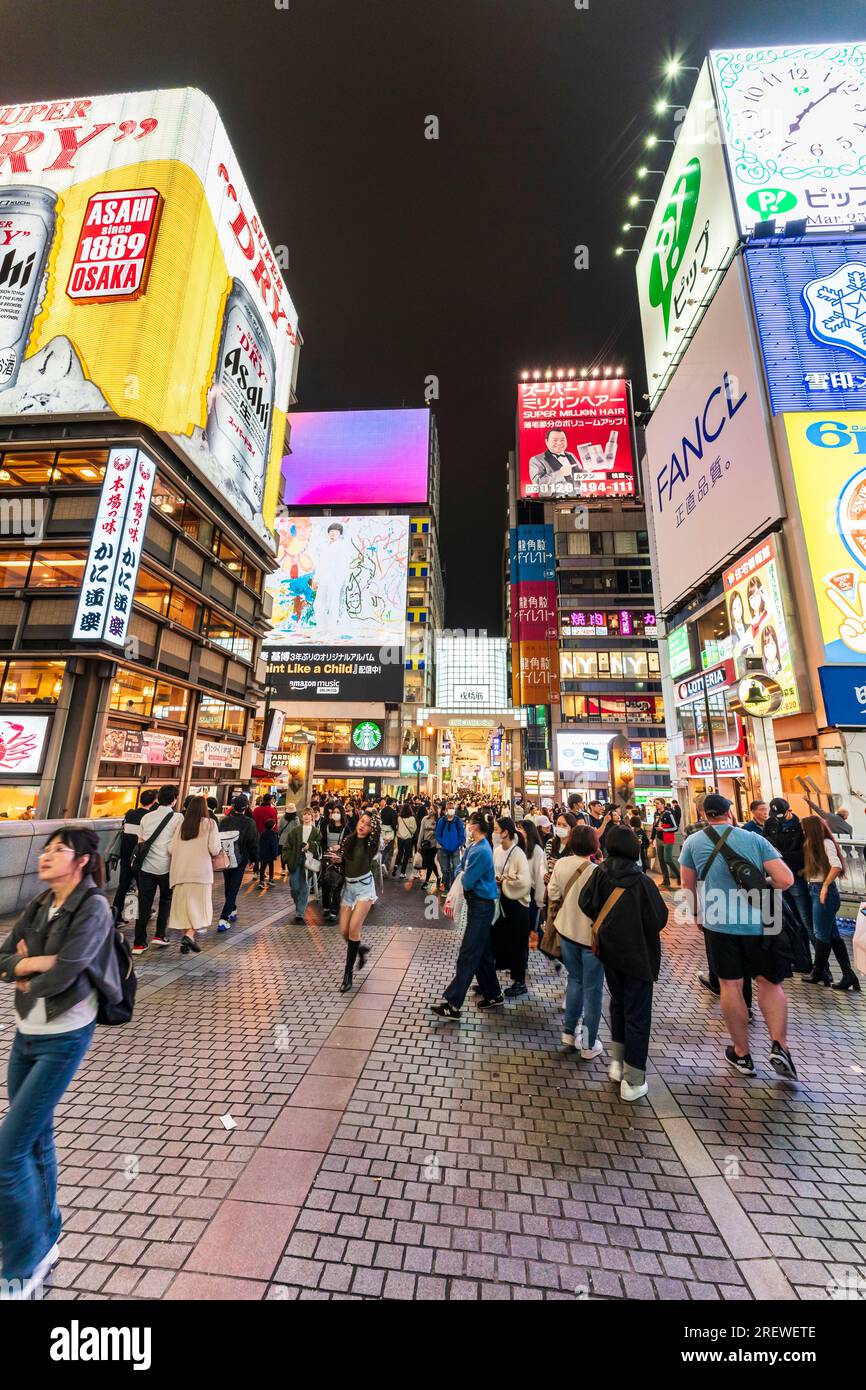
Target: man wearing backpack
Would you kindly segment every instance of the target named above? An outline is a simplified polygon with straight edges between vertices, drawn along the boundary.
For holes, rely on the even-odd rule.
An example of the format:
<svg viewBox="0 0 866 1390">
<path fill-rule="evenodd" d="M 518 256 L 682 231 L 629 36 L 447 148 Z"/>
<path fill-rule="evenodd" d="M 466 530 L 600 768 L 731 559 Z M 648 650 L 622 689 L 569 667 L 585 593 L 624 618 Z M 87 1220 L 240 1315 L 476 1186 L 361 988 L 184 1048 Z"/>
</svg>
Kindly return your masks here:
<svg viewBox="0 0 866 1390">
<path fill-rule="evenodd" d="M 727 1062 L 747 1076 L 756 1074 L 750 1051 L 748 1010 L 743 994 L 744 977 L 756 980 L 758 1002 L 772 1042 L 768 1062 L 780 1076 L 796 1079 L 796 1070 L 787 1045 L 787 1001 L 781 982 L 787 972 L 772 949 L 773 935 L 764 935 L 763 909 L 747 899 L 742 883 L 748 871 L 743 866 L 744 860 L 758 883 L 762 878 L 770 889 L 782 892 L 793 882 L 793 874 L 769 841 L 734 825 L 730 801 L 717 793 L 710 793 L 702 803 L 707 826 L 686 838 L 680 857 L 682 883 L 693 915 L 702 918 L 709 969 L 719 978 L 721 1009 L 733 1043 L 724 1051 Z"/>
<path fill-rule="evenodd" d="M 132 884 L 137 884 L 137 875 L 131 865 L 133 851 L 139 842 L 138 829 L 144 816 L 153 806 L 157 798 L 157 790 L 153 788 L 145 788 L 140 795 L 138 807 L 128 810 L 124 817 L 121 828 L 119 848 L 119 881 L 112 908 L 115 921 L 120 923 L 127 894 Z"/>
</svg>

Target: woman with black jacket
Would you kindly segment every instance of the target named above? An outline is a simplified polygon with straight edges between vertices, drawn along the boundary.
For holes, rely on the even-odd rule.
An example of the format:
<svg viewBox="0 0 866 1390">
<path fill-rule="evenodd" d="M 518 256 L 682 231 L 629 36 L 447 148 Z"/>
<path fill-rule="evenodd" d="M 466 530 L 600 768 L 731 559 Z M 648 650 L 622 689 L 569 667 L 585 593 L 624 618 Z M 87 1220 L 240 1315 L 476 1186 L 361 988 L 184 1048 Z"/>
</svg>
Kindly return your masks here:
<svg viewBox="0 0 866 1390">
<path fill-rule="evenodd" d="M 640 869 L 640 842 L 628 827 L 611 828 L 607 837 L 607 857 L 591 876 L 579 899 L 579 907 L 593 922 L 593 947 L 603 964 L 611 1001 L 610 1016 L 612 1060 L 609 1071 L 610 1080 L 620 1083 L 620 1097 L 626 1101 L 635 1101 L 647 1094 L 646 1067 L 651 1025 L 653 985 L 658 976 L 661 962 L 660 933 L 667 922 L 667 908 L 654 881 Z"/>
<path fill-rule="evenodd" d="M 39 877 L 49 889 L 29 904 L 0 948 L 0 979 L 16 988 L 17 1029 L 8 1062 L 8 1109 L 0 1127 L 0 1241 L 3 1284 L 0 1299 L 29 1299 L 59 1258 L 58 1243 L 62 1223 L 57 1201 L 57 1165 L 53 1134 L 54 1111 L 83 1060 L 94 1034 L 99 997 L 116 1004 L 122 996 L 111 909 L 100 891 L 102 868 L 96 833 L 85 827 L 65 827 L 53 833 L 39 856 Z"/>
<path fill-rule="evenodd" d="M 345 877 L 340 909 L 340 931 L 347 944 L 346 964 L 340 992 L 345 992 L 352 988 L 354 963 L 360 956 L 358 969 L 364 968 L 369 948 L 360 944 L 363 924 L 377 897 L 373 873 L 373 862 L 378 851 L 380 835 L 380 824 L 377 811 L 364 811 L 359 815 L 356 828 L 345 836 L 341 844 L 342 865 Z"/>
</svg>

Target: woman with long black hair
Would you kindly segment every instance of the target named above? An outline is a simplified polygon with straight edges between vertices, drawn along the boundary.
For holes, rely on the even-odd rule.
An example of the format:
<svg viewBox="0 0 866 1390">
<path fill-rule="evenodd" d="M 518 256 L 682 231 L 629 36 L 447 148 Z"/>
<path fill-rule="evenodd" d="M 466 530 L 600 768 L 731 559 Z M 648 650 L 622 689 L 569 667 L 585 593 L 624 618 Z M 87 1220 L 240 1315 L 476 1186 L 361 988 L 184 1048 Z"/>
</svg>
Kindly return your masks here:
<svg viewBox="0 0 866 1390">
<path fill-rule="evenodd" d="M 804 876 L 810 893 L 812 935 L 815 948 L 814 966 L 811 975 L 804 977 L 805 982 L 829 984 L 837 991 L 861 992 L 860 981 L 851 966 L 846 945 L 839 932 L 836 920 L 841 902 L 837 881 L 845 873 L 840 846 L 822 817 L 811 815 L 802 819 L 801 826 L 804 837 Z M 828 965 L 831 950 L 842 969 L 841 979 L 833 984 Z"/>
<path fill-rule="evenodd" d="M 201 949 L 196 940 L 196 933 L 206 933 L 213 916 L 212 888 L 214 879 L 213 858 L 221 852 L 222 845 L 216 820 L 209 813 L 206 801 L 202 795 L 189 798 L 185 813 L 168 848 L 170 859 L 170 884 L 172 892 L 168 929 L 181 931 L 180 954 L 199 953 Z"/>
<path fill-rule="evenodd" d="M 352 987 L 354 966 L 357 959 L 359 970 L 364 967 L 369 948 L 361 944 L 362 925 L 377 898 L 372 865 L 378 851 L 380 832 L 378 812 L 364 811 L 359 816 L 355 830 L 347 834 L 341 844 L 342 864 L 345 878 L 340 907 L 340 931 L 347 944 L 346 964 L 340 992 L 346 992 Z"/>
<path fill-rule="evenodd" d="M 505 997 L 514 998 L 527 994 L 526 977 L 529 949 L 530 916 L 529 907 L 532 889 L 532 876 L 528 860 L 518 840 L 515 822 L 509 817 L 502 816 L 494 820 L 493 852 L 496 881 L 500 889 L 501 920 L 494 926 L 494 948 L 497 959 L 497 968 L 508 967 L 512 977 L 512 983 L 504 992 Z"/>
<path fill-rule="evenodd" d="M 122 997 L 111 910 L 99 889 L 104 877 L 96 833 L 86 827 L 65 827 L 52 833 L 39 856 L 39 877 L 47 889 L 27 907 L 0 948 L 0 980 L 14 986 L 17 1029 L 8 1062 L 8 1109 L 0 1126 L 0 1240 L 3 1286 L 0 1299 L 30 1299 L 59 1257 L 58 1242 L 62 1223 L 57 1201 L 57 1167 L 53 1127 L 55 1108 L 68 1088 L 92 1041 L 99 997 L 116 1004 Z"/>
</svg>

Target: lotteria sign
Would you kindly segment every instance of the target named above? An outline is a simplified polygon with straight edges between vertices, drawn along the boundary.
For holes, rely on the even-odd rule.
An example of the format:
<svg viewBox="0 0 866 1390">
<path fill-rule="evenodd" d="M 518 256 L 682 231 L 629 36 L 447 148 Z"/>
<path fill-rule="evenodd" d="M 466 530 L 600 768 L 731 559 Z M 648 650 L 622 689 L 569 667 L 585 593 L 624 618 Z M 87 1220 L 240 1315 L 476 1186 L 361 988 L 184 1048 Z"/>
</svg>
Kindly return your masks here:
<svg viewBox="0 0 866 1390">
<path fill-rule="evenodd" d="M 704 694 L 711 695 L 733 687 L 737 682 L 736 669 L 733 661 L 729 659 L 722 663 L 679 682 L 676 687 L 676 698 L 678 705 L 705 699 Z"/>
<path fill-rule="evenodd" d="M 737 236 L 708 66 L 704 65 L 699 77 L 637 261 L 637 279 L 650 402 L 655 407 L 709 301 L 736 244 Z"/>
<path fill-rule="evenodd" d="M 740 754 L 732 753 L 716 754 L 715 761 L 715 775 L 734 777 L 744 776 L 744 767 L 743 758 Z M 689 778 L 701 778 L 714 775 L 713 759 L 709 754 L 689 755 Z"/>
</svg>

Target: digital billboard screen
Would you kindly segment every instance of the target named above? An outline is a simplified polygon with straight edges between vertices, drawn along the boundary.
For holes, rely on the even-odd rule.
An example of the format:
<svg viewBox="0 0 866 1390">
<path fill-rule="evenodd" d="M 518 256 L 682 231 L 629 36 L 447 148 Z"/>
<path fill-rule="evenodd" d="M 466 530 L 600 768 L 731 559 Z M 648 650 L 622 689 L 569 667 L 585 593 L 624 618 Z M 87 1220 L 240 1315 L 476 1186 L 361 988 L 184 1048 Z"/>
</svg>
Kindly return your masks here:
<svg viewBox="0 0 866 1390">
<path fill-rule="evenodd" d="M 332 516 L 279 516 L 275 522 L 279 545 L 277 571 L 268 577 L 266 586 L 273 599 L 272 628 L 264 642 L 270 681 L 280 699 L 326 698 L 376 701 L 402 699 L 410 520 L 406 516 L 342 515 Z"/>
<path fill-rule="evenodd" d="M 304 412 L 291 414 L 290 452 L 282 462 L 282 500 L 286 506 L 333 506 L 426 504 L 428 500 L 428 474 L 430 439 L 430 411 L 419 409 Z"/>
<path fill-rule="evenodd" d="M 630 401 L 627 382 L 621 378 L 591 380 L 579 379 L 522 382 L 518 388 L 518 439 L 521 498 L 581 498 L 631 496 L 635 494 L 635 472 L 632 446 Z"/>
</svg>

